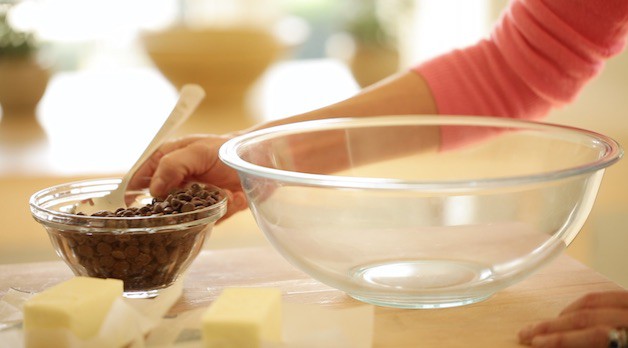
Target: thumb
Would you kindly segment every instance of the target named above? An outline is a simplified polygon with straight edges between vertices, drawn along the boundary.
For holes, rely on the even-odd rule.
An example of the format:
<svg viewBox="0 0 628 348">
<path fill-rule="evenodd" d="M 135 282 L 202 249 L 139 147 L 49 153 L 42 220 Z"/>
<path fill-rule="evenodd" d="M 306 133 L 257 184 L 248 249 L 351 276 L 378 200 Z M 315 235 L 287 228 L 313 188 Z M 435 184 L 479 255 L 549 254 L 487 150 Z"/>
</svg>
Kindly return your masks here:
<svg viewBox="0 0 628 348">
<path fill-rule="evenodd" d="M 173 189 L 181 185 L 189 174 L 187 167 L 183 166 L 182 160 L 177 154 L 178 150 L 161 158 L 151 180 L 149 188 L 152 196 L 156 197 L 165 196 Z M 184 151 L 181 156 L 185 155 Z"/>
</svg>

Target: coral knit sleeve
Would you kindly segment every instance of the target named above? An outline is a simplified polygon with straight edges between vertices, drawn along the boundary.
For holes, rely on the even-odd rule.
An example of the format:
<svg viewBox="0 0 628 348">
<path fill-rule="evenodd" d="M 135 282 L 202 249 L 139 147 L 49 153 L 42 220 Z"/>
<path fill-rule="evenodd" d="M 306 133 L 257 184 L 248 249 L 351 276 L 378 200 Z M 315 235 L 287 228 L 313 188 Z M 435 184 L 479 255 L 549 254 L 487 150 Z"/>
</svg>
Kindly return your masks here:
<svg viewBox="0 0 628 348">
<path fill-rule="evenodd" d="M 469 47 L 442 55 L 413 67 L 413 71 L 423 76 L 432 92 L 439 114 L 458 115 L 481 115 L 531 119 L 537 119 L 547 114 L 551 109 L 574 100 L 583 86 L 600 72 L 606 59 L 621 52 L 625 46 L 628 27 L 628 0 L 513 0 L 496 25 L 489 38 Z M 443 144 L 462 141 L 466 135 L 457 133 L 457 128 L 443 129 Z"/>
</svg>

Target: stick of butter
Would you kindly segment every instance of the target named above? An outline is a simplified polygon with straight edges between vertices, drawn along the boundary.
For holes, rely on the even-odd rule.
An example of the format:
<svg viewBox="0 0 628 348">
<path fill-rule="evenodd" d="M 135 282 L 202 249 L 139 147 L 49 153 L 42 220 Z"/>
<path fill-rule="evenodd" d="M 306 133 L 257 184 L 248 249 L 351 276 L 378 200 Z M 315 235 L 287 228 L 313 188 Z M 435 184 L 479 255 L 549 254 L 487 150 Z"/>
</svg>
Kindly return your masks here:
<svg viewBox="0 0 628 348">
<path fill-rule="evenodd" d="M 277 342 L 282 341 L 281 298 L 281 291 L 276 288 L 226 288 L 202 315 L 202 336 L 205 347 L 236 348 L 255 348 L 260 347 L 262 341 Z"/>
<path fill-rule="evenodd" d="M 123 290 L 123 282 L 118 279 L 103 279 L 87 277 L 76 277 L 56 285 L 37 294 L 24 303 L 23 311 L 24 317 L 23 323 L 25 332 L 43 330 L 66 329 L 79 338 L 84 340 L 97 335 L 103 322 L 107 315 L 114 301 L 122 296 Z M 39 346 L 38 343 L 29 344 L 27 339 L 27 347 Z M 51 342 L 40 342 L 46 346 L 51 348 Z"/>
</svg>

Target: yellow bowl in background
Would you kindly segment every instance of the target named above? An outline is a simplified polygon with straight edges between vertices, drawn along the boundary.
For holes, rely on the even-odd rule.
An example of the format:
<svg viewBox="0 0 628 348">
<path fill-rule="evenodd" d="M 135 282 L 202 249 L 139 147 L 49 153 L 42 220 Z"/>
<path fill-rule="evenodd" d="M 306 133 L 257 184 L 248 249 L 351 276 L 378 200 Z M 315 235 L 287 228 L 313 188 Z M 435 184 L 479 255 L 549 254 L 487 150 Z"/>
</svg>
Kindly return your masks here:
<svg viewBox="0 0 628 348">
<path fill-rule="evenodd" d="M 165 77 L 178 88 L 188 83 L 200 84 L 208 93 L 201 107 L 242 103 L 252 85 L 279 56 L 282 48 L 280 43 L 272 32 L 261 29 L 240 27 L 228 28 L 197 28 L 173 27 L 166 30 L 143 33 L 142 40 L 146 53 Z"/>
</svg>

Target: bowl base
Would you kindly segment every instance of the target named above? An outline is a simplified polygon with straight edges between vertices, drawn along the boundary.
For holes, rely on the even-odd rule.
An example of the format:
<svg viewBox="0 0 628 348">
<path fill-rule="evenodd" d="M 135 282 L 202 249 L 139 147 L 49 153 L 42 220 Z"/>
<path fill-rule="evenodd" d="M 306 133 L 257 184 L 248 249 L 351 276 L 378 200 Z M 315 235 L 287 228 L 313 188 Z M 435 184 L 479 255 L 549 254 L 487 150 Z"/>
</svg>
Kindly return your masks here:
<svg viewBox="0 0 628 348">
<path fill-rule="evenodd" d="M 470 289 L 491 281 L 494 272 L 484 265 L 470 262 L 446 260 L 395 260 L 366 265 L 356 268 L 352 276 L 353 281 L 369 291 L 361 293 L 349 293 L 349 295 L 361 301 L 383 306 L 402 308 L 442 308 L 466 305 L 484 300 L 493 294 L 468 292 Z"/>
<path fill-rule="evenodd" d="M 432 309 L 447 308 L 463 306 L 483 301 L 491 297 L 492 295 L 465 298 L 461 298 L 454 300 L 442 300 L 435 297 L 434 298 L 424 297 L 411 298 L 411 297 L 400 299 L 396 297 L 386 298 L 388 297 L 365 297 L 348 293 L 348 295 L 356 300 L 378 306 L 406 309 Z"/>
<path fill-rule="evenodd" d="M 123 296 L 126 298 L 133 299 L 149 299 L 157 297 L 159 295 L 160 289 L 152 289 L 154 290 L 138 291 L 127 291 L 123 292 Z"/>
</svg>

